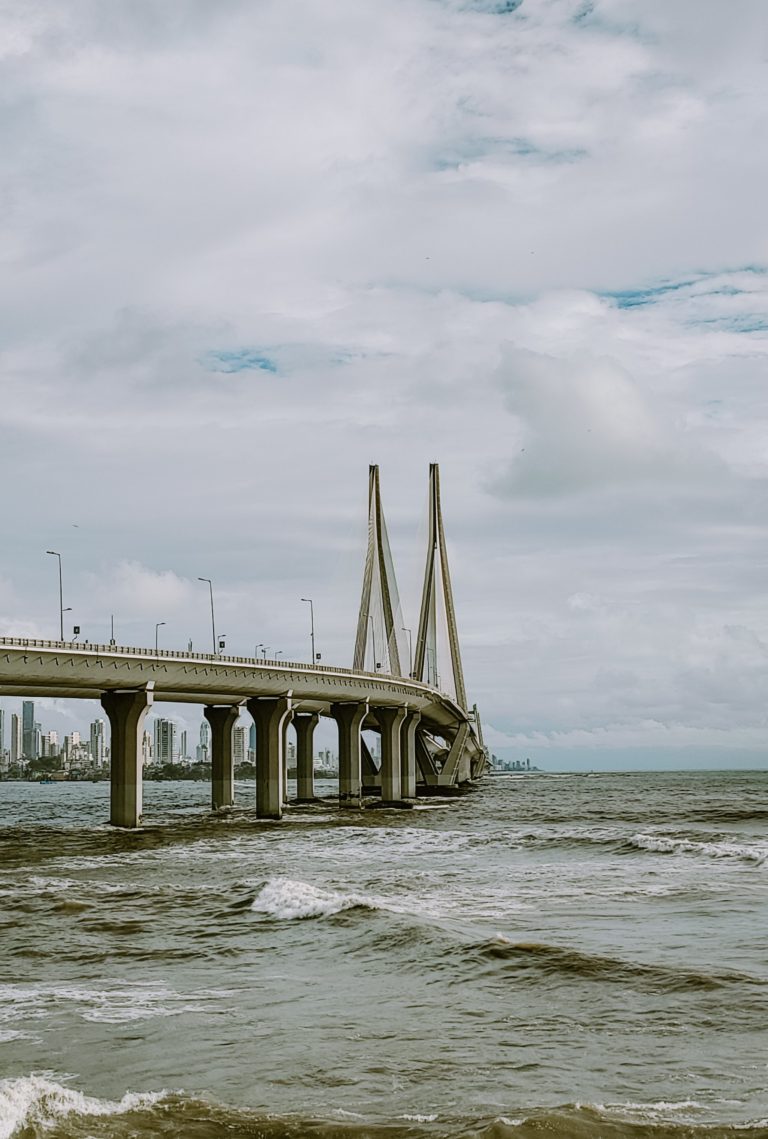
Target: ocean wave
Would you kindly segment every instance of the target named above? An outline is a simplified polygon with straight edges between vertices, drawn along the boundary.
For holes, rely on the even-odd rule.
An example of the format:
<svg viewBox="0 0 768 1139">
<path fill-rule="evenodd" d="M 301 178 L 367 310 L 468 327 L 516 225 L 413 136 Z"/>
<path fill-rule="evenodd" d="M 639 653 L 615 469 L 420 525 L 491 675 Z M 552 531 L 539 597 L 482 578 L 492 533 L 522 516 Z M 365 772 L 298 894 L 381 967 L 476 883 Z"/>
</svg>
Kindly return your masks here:
<svg viewBox="0 0 768 1139">
<path fill-rule="evenodd" d="M 52 1126 L 72 1116 L 83 1117 L 115 1116 L 150 1107 L 158 1102 L 165 1093 L 126 1093 L 118 1103 L 86 1096 L 78 1091 L 37 1075 L 0 1080 L 0 1139 L 10 1139 L 23 1131 L 25 1136 L 49 1133 Z"/>
<path fill-rule="evenodd" d="M 539 1139 L 543 1133 L 555 1139 L 767 1139 L 768 1120 L 729 1124 L 707 1121 L 705 1109 L 694 1101 L 611 1104 L 574 1104 L 499 1114 L 489 1118 L 445 1118 L 426 1112 L 403 1113 L 391 1121 L 368 1119 L 361 1113 L 337 1107 L 330 1118 L 255 1113 L 180 1092 L 128 1092 L 118 1101 L 90 1097 L 43 1074 L 0 1081 L 0 1139 L 127 1139 L 155 1135 L 193 1135 L 198 1139 L 304 1139 L 308 1135 L 323 1139 L 460 1139 Z"/>
<path fill-rule="evenodd" d="M 325 917 L 347 910 L 358 908 L 373 910 L 380 908 L 372 899 L 359 895 L 324 889 L 302 881 L 286 878 L 275 878 L 267 881 L 261 888 L 251 904 L 252 911 L 280 920 L 292 920 Z"/>
<path fill-rule="evenodd" d="M 698 854 L 717 859 L 733 859 L 762 865 L 768 857 L 768 849 L 763 845 L 748 845 L 719 840 L 704 841 L 687 839 L 668 835 L 638 833 L 628 840 L 628 845 L 636 849 L 655 853 L 670 854 Z"/>
<path fill-rule="evenodd" d="M 562 975 L 584 979 L 612 982 L 670 992 L 690 990 L 715 990 L 736 984 L 765 987 L 768 983 L 759 978 L 733 971 L 709 971 L 633 961 L 590 953 L 571 948 L 536 942 L 513 942 L 501 935 L 473 946 L 471 952 L 475 957 L 493 964 L 494 970 L 510 971 L 516 974 L 532 971 L 540 975 L 558 976 Z"/>
</svg>

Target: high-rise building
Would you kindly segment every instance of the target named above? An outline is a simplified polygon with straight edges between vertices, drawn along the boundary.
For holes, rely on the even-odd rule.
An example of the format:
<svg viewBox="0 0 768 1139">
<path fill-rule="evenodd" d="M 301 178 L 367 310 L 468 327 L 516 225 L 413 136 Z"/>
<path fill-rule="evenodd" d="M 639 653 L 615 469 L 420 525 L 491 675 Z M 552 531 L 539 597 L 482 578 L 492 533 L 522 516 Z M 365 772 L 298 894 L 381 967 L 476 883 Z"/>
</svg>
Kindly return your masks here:
<svg viewBox="0 0 768 1139">
<path fill-rule="evenodd" d="M 176 726 L 174 722 L 166 719 L 158 718 L 154 725 L 154 758 L 156 763 L 163 764 L 175 762 L 177 757 L 176 744 Z"/>
<path fill-rule="evenodd" d="M 189 759 L 187 743 L 187 730 L 182 730 L 180 738 L 180 757 L 183 761 Z"/>
<path fill-rule="evenodd" d="M 243 726 L 236 726 L 233 730 L 233 763 L 236 765 L 245 762 L 246 740 L 246 728 Z"/>
<path fill-rule="evenodd" d="M 22 723 L 20 717 L 14 712 L 11 717 L 10 759 L 12 765 L 18 764 L 22 758 L 23 752 L 22 740 L 23 742 Z"/>
<path fill-rule="evenodd" d="M 95 719 L 90 726 L 90 740 L 89 747 L 91 759 L 95 766 L 102 767 L 105 760 L 105 749 L 104 736 L 105 724 L 103 719 Z"/>
<path fill-rule="evenodd" d="M 202 720 L 200 727 L 199 738 L 199 743 L 196 749 L 196 758 L 197 762 L 208 762 L 210 757 L 210 726 L 206 720 Z"/>
<path fill-rule="evenodd" d="M 152 762 L 152 745 L 150 733 L 145 730 L 142 737 L 142 763 L 145 765 Z"/>
<path fill-rule="evenodd" d="M 24 758 L 30 759 L 37 758 L 36 751 L 35 725 L 34 712 L 34 701 L 23 701 L 22 706 L 22 754 Z"/>
<path fill-rule="evenodd" d="M 5 750 L 5 711 L 0 707 L 0 771 L 6 771 L 9 765 L 9 760 Z"/>
</svg>

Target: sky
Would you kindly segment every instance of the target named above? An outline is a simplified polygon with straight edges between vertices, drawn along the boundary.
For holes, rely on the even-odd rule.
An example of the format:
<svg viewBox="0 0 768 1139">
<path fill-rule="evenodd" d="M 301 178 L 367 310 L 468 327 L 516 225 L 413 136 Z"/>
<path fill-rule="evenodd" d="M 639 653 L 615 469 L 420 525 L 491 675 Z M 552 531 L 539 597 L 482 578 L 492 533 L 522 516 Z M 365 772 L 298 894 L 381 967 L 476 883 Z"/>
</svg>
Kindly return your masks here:
<svg viewBox="0 0 768 1139">
<path fill-rule="evenodd" d="M 67 614 L 91 641 L 108 641 L 112 614 L 119 643 L 152 646 L 158 621 L 161 647 L 210 646 L 209 577 L 228 652 L 249 655 L 260 642 L 289 659 L 309 658 L 308 596 L 324 663 L 351 664 L 364 555 L 368 464 L 377 462 L 406 625 L 415 627 L 425 546 L 428 463 L 438 462 L 469 700 L 477 702 L 492 751 L 547 767 L 764 766 L 768 736 L 768 431 L 768 258 L 767 183 L 768 31 L 763 0 L 368 0 L 0 0 L 0 458 L 3 492 L 0 635 L 57 636 L 58 568 L 46 549 L 61 551 Z M 38 718 L 61 732 L 86 727 L 99 705 L 44 700 Z M 169 710 L 196 735 L 199 711 L 189 707 Z"/>
</svg>

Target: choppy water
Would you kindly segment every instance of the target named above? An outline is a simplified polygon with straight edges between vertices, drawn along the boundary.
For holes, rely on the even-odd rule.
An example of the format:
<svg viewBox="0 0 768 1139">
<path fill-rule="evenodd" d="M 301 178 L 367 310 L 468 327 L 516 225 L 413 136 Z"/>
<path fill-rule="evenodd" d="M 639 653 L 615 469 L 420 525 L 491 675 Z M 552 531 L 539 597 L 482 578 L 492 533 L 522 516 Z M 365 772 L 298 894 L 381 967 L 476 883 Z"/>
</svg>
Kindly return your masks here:
<svg viewBox="0 0 768 1139">
<path fill-rule="evenodd" d="M 247 1136 L 346 1136 L 619 1137 L 768 1136 L 768 830 L 768 775 L 754 772 L 496 777 L 460 801 L 429 801 L 415 811 L 340 812 L 331 805 L 296 809 L 281 823 L 258 822 L 247 810 L 225 820 L 206 816 L 207 784 L 148 784 L 142 833 L 116 833 L 106 827 L 107 785 L 0 785 L 0 1074 L 0 1139 L 170 1135 L 204 1139 Z M 253 802 L 252 787 L 240 785 L 240 802 Z"/>
</svg>

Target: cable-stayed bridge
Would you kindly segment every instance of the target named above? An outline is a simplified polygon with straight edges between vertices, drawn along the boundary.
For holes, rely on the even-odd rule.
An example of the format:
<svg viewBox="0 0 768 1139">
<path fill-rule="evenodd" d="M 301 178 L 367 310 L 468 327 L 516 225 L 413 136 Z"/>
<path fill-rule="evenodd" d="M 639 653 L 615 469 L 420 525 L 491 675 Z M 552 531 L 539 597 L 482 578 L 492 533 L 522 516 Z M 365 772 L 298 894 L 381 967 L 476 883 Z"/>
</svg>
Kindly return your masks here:
<svg viewBox="0 0 768 1139">
<path fill-rule="evenodd" d="M 381 500 L 378 467 L 370 467 L 368 544 L 352 668 L 183 652 L 17 638 L 0 638 L 0 696 L 100 699 L 111 726 L 111 824 L 124 827 L 140 826 L 142 815 L 142 745 L 145 717 L 155 701 L 200 703 L 211 728 L 212 806 L 217 811 L 234 805 L 233 729 L 243 709 L 252 716 L 256 727 L 256 810 L 259 817 L 280 819 L 287 799 L 287 730 L 292 723 L 296 734 L 298 801 L 313 800 L 313 737 L 320 715 L 334 719 L 338 727 L 339 803 L 357 809 L 367 796 L 380 795 L 382 805 L 407 803 L 421 794 L 442 794 L 480 777 L 488 765 L 477 708 L 468 708 L 442 521 L 438 466 L 431 464 L 429 488 L 429 537 L 416 642 L 406 641 Z M 440 615 L 447 629 L 449 678 L 441 685 L 438 672 Z M 364 729 L 380 733 L 380 762 L 377 766 L 362 736 Z"/>
</svg>

